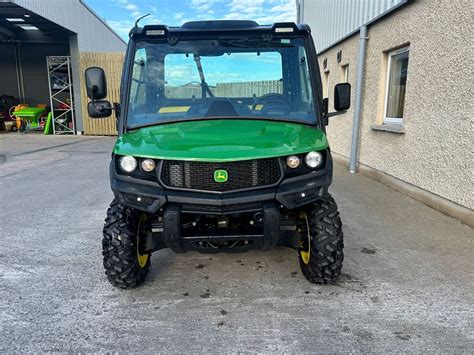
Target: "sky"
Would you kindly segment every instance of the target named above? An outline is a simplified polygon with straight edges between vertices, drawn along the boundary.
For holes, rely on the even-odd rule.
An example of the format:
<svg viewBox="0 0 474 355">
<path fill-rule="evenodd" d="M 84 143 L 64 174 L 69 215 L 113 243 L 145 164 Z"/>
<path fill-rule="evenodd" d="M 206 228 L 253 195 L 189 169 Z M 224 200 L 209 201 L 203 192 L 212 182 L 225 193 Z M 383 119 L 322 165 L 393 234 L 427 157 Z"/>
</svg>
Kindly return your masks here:
<svg viewBox="0 0 474 355">
<path fill-rule="evenodd" d="M 178 26 L 188 21 L 197 20 L 228 19 L 241 19 L 254 20 L 261 24 L 268 24 L 276 22 L 296 21 L 296 9 L 295 0 L 157 0 L 153 1 L 145 0 L 86 0 L 85 2 L 115 30 L 124 40 L 128 40 L 128 33 L 137 18 L 148 13 L 152 15 L 140 21 L 140 25 L 157 23 L 173 26 Z"/>
<path fill-rule="evenodd" d="M 258 55 L 254 52 L 249 53 L 231 53 L 233 54 L 214 57 L 201 57 L 201 62 L 205 76 L 206 81 L 209 85 L 214 86 L 218 83 L 229 82 L 247 82 L 265 80 L 278 80 L 282 78 L 282 72 L 281 55 L 278 53 L 262 53 Z M 192 82 L 200 82 L 199 73 L 194 60 L 191 56 L 187 57 L 182 54 L 170 54 L 165 59 L 165 80 L 169 86 L 175 86 L 184 85 Z"/>
</svg>

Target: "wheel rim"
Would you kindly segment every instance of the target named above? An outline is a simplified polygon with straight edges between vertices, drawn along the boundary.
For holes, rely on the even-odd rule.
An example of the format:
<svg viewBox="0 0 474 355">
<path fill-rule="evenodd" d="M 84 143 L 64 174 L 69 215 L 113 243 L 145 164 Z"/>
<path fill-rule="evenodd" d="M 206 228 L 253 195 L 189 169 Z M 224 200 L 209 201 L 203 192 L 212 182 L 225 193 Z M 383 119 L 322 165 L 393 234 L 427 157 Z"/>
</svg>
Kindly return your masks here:
<svg viewBox="0 0 474 355">
<path fill-rule="evenodd" d="M 311 256 L 311 239 L 310 232 L 309 223 L 306 212 L 304 212 L 304 211 L 300 213 L 300 218 L 304 218 L 306 224 L 307 238 L 307 246 L 306 250 L 305 250 L 302 244 L 300 251 L 301 258 L 304 264 L 308 264 Z"/>
<path fill-rule="evenodd" d="M 140 217 L 138 225 L 137 233 L 136 248 L 137 259 L 138 263 L 141 268 L 144 268 L 148 262 L 149 254 L 143 254 L 145 255 L 140 254 L 139 247 L 139 237 L 141 233 L 141 228 L 143 223 L 146 223 L 148 219 L 146 214 L 142 214 Z"/>
</svg>

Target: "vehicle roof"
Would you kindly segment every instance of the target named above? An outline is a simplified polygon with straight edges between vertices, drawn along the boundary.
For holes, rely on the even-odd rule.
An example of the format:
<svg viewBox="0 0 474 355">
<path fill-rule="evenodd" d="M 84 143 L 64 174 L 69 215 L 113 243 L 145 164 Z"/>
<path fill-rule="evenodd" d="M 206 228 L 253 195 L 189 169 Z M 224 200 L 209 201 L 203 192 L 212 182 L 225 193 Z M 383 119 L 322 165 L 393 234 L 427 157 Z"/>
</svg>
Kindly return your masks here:
<svg viewBox="0 0 474 355">
<path fill-rule="evenodd" d="M 284 22 L 267 25 L 259 25 L 256 21 L 240 20 L 208 20 L 206 21 L 192 21 L 184 23 L 182 26 L 148 25 L 141 27 L 135 26 L 129 33 L 130 38 L 137 36 L 160 36 L 165 37 L 182 34 L 205 33 L 240 33 L 244 34 L 253 33 L 270 34 L 281 33 L 282 35 L 309 34 L 310 30 L 309 26 L 305 24 L 296 24 L 293 22 Z"/>
</svg>

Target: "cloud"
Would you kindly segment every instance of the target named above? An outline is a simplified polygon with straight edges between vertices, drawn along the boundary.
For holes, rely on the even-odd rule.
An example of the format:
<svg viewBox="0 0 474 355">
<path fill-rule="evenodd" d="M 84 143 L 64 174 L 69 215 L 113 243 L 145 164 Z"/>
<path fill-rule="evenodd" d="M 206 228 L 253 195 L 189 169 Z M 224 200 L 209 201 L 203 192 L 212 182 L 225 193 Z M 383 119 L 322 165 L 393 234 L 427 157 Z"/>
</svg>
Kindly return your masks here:
<svg viewBox="0 0 474 355">
<path fill-rule="evenodd" d="M 233 20 L 242 19 L 242 17 L 240 13 L 236 12 L 232 12 L 227 14 L 224 16 L 224 19 L 229 20 Z"/>
<path fill-rule="evenodd" d="M 180 20 L 184 17 L 185 13 L 183 12 L 177 12 L 176 14 L 175 12 L 174 19 L 179 20 Z"/>
<path fill-rule="evenodd" d="M 114 0 L 114 3 L 118 6 L 129 11 L 136 11 L 138 10 L 138 6 L 128 0 Z"/>
<path fill-rule="evenodd" d="M 136 19 L 132 19 L 130 20 L 120 20 L 118 21 L 114 20 L 110 20 L 106 21 L 108 25 L 112 27 L 125 41 L 128 41 L 129 36 L 128 35 L 130 31 L 134 26 Z M 148 24 L 155 24 L 162 23 L 162 21 L 153 15 L 147 17 L 140 21 L 140 27 Z"/>
<path fill-rule="evenodd" d="M 224 15 L 224 19 L 242 19 L 253 20 L 261 24 L 270 24 L 276 22 L 292 22 L 296 21 L 296 6 L 294 0 L 232 0 L 227 6 L 227 13 Z"/>
<path fill-rule="evenodd" d="M 220 83 L 235 82 L 244 81 L 242 80 L 246 78 L 245 77 L 242 73 L 238 72 L 208 72 L 210 71 L 206 72 L 206 82 L 210 85 L 214 86 Z"/>
<path fill-rule="evenodd" d="M 117 21 L 109 20 L 111 21 L 107 21 L 107 24 L 113 28 L 124 40 L 128 41 L 128 35 L 130 30 L 134 25 L 134 21 L 130 20 L 125 20 Z"/>
<path fill-rule="evenodd" d="M 251 9 L 261 9 L 265 2 L 265 0 L 232 0 L 230 4 L 228 5 L 229 11 L 233 12 L 246 11 L 250 8 Z"/>
<path fill-rule="evenodd" d="M 156 24 L 162 23 L 162 20 L 158 18 L 154 15 L 153 14 L 149 16 L 148 16 L 141 20 L 139 24 L 140 26 Z"/>
<path fill-rule="evenodd" d="M 167 17 L 166 23 L 172 25 L 180 25 L 188 20 L 225 19 L 243 19 L 254 20 L 262 24 L 268 24 L 276 22 L 296 21 L 296 7 L 295 0 L 184 0 L 187 6 L 164 9 L 154 4 L 144 2 L 145 6 L 141 6 L 141 0 L 113 0 L 117 5 L 126 10 L 135 19 L 151 10 L 152 13 L 158 13 L 158 11 L 173 10 Z"/>
<path fill-rule="evenodd" d="M 134 4 L 128 3 L 123 6 L 124 9 L 131 11 L 137 11 L 138 9 L 138 7 Z"/>
<path fill-rule="evenodd" d="M 190 20 L 206 20 L 217 19 L 240 20 L 253 20 L 261 24 L 270 24 L 276 22 L 296 21 L 296 7 L 295 0 L 183 0 L 186 6 L 178 6 L 177 1 L 175 6 L 165 6 L 142 0 L 111 0 L 115 5 L 121 9 L 123 14 L 122 18 L 108 21 L 109 25 L 117 31 L 123 38 L 127 40 L 129 30 L 133 27 L 135 20 L 149 12 L 154 14 L 140 21 L 140 25 L 162 23 L 164 22 L 160 19 L 166 17 L 166 24 L 171 25 L 179 25 Z M 160 18 L 155 15 L 158 14 Z"/>
<path fill-rule="evenodd" d="M 194 63 L 184 64 L 166 63 L 168 66 L 165 71 L 165 79 L 170 86 L 174 86 L 183 85 L 193 81 L 199 80 L 199 78 L 196 67 Z"/>
<path fill-rule="evenodd" d="M 189 4 L 190 7 L 194 10 L 199 13 L 206 12 L 212 9 L 218 5 L 224 3 L 224 0 L 192 0 Z"/>
<path fill-rule="evenodd" d="M 295 3 L 289 2 L 284 3 L 284 2 L 272 7 L 270 10 L 272 12 L 287 12 L 292 13 L 290 12 L 296 11 Z"/>
<path fill-rule="evenodd" d="M 128 0 L 114 0 L 115 4 L 124 9 L 134 18 L 136 19 L 144 15 L 145 13 L 139 7 L 139 6 L 132 2 Z"/>
</svg>

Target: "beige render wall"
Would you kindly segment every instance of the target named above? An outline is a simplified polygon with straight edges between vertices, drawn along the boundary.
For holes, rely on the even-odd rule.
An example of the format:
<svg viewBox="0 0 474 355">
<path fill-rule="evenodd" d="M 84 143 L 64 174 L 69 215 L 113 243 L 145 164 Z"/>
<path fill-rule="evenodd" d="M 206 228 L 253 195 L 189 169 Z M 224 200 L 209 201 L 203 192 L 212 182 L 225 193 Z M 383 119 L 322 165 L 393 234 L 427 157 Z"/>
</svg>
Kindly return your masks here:
<svg viewBox="0 0 474 355">
<path fill-rule="evenodd" d="M 367 48 L 366 71 L 364 80 L 360 138 L 359 161 L 364 164 L 466 207 L 474 209 L 474 130 L 473 37 L 472 17 L 474 2 L 470 0 L 416 0 L 409 5 L 369 27 L 369 39 Z M 371 124 L 382 124 L 386 69 L 386 51 L 402 46 L 410 44 L 410 53 L 404 115 L 405 135 L 371 130 Z M 354 104 L 359 35 L 356 34 L 335 47 L 321 54 L 318 59 L 323 73 L 322 61 L 327 58 L 330 75 L 330 106 L 332 106 L 333 86 L 340 81 L 341 65 L 349 63 L 349 81 L 353 87 L 352 99 Z M 347 114 L 330 118 L 328 135 L 332 150 L 346 157 L 350 157 L 353 111 L 352 107 Z M 336 53 L 342 49 L 342 62 L 337 64 Z"/>
</svg>

